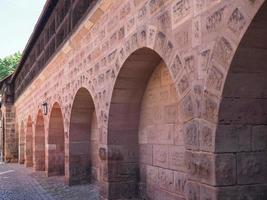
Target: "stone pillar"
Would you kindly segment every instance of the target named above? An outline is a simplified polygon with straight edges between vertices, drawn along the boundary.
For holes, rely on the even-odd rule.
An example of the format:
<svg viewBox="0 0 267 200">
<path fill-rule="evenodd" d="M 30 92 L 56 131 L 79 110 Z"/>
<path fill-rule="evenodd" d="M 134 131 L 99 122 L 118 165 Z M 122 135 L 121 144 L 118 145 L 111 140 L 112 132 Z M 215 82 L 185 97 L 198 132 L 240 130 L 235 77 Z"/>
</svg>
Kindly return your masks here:
<svg viewBox="0 0 267 200">
<path fill-rule="evenodd" d="M 3 141 L 4 149 L 4 161 L 7 162 L 18 162 L 18 137 L 15 130 L 15 110 L 13 106 L 14 105 L 11 105 L 5 104 L 2 109 L 3 113 L 3 125 L 4 143 Z"/>
</svg>

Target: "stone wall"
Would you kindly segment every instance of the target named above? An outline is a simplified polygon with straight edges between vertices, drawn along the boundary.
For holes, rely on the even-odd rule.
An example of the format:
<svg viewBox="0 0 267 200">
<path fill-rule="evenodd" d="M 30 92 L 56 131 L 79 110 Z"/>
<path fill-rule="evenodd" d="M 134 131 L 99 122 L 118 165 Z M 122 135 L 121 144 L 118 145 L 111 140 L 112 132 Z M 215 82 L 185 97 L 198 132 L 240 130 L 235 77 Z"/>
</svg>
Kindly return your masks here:
<svg viewBox="0 0 267 200">
<path fill-rule="evenodd" d="M 263 74 L 267 71 L 259 62 L 264 58 L 266 39 L 260 36 L 266 35 L 265 16 L 261 13 L 266 13 L 266 3 L 262 0 L 120 0 L 101 0 L 94 8 L 69 40 L 17 100 L 14 105 L 19 132 L 23 135 L 23 121 L 27 147 L 28 119 L 32 119 L 33 129 L 33 141 L 36 135 L 35 127 L 39 110 L 45 101 L 48 105 L 48 114 L 42 113 L 44 128 L 42 132 L 45 137 L 45 168 L 48 174 L 64 174 L 67 183 L 78 182 L 85 178 L 91 178 L 100 185 L 102 199 L 112 199 L 129 198 L 139 195 L 156 200 L 182 199 L 195 200 L 239 199 L 246 198 L 255 200 L 266 199 L 266 131 L 265 98 L 266 88 Z M 76 95 L 82 88 L 87 91 L 90 100 L 84 100 Z M 84 144 L 76 145 L 86 136 L 85 127 L 90 138 L 84 139 L 91 148 L 85 149 Z M 251 54 L 255 54 L 252 59 L 241 60 Z M 38 152 L 35 144 L 32 152 Z M 75 131 L 70 130 L 74 124 Z M 54 141 L 49 139 L 56 135 Z M 90 106 L 85 106 L 91 101 Z"/>
</svg>

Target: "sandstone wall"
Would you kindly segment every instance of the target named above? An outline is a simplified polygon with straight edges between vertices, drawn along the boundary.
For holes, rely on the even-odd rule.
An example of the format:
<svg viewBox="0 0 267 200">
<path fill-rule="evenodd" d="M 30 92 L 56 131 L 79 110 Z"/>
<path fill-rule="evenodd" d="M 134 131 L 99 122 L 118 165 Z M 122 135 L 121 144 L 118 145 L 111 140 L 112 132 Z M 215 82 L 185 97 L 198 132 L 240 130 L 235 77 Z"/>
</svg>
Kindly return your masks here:
<svg viewBox="0 0 267 200">
<path fill-rule="evenodd" d="M 49 123 L 57 124 L 57 118 L 51 117 L 51 111 L 56 102 L 61 111 L 64 129 L 61 133 L 64 138 L 64 158 L 57 158 L 65 163 L 65 175 L 67 183 L 72 175 L 70 157 L 72 153 L 70 147 L 70 124 L 75 97 L 80 88 L 86 88 L 91 96 L 94 104 L 95 114 L 91 135 L 93 143 L 92 147 L 93 175 L 99 184 L 103 198 L 117 199 L 123 197 L 127 198 L 135 195 L 138 186 L 140 194 L 155 199 L 223 199 L 227 195 L 234 199 L 249 197 L 253 199 L 265 199 L 266 181 L 258 177 L 266 177 L 266 163 L 265 144 L 261 144 L 261 148 L 255 147 L 249 149 L 247 154 L 234 149 L 236 138 L 227 133 L 229 126 L 221 132 L 217 127 L 220 122 L 220 103 L 224 97 L 224 87 L 233 58 L 239 50 L 238 46 L 248 27 L 258 33 L 266 33 L 264 26 L 253 27 L 255 15 L 262 6 L 261 12 L 266 12 L 264 0 L 113 0 L 101 0 L 82 23 L 80 27 L 40 74 L 16 101 L 14 107 L 16 111 L 16 121 L 19 125 L 20 138 L 23 138 L 22 123 L 26 134 L 26 149 L 29 118 L 33 119 L 31 126 L 35 127 L 38 114 L 44 102 L 48 102 L 48 115 L 44 115 L 44 130 L 46 149 L 46 169 L 49 168 L 49 151 L 58 148 L 49 144 Z M 264 123 L 253 126 L 254 138 L 262 138 L 259 130 L 265 129 Z M 248 179 L 239 177 L 245 177 L 255 165 L 260 167 Z M 223 108 L 230 113 L 235 110 L 227 106 Z M 251 181 L 256 173 L 257 181 Z M 252 109 L 250 113 L 254 115 L 257 111 Z M 258 19 L 264 23 L 265 18 Z M 243 82 L 247 78 L 239 78 Z M 251 78 L 252 82 L 259 80 Z M 236 96 L 242 98 L 242 94 Z"/>
</svg>

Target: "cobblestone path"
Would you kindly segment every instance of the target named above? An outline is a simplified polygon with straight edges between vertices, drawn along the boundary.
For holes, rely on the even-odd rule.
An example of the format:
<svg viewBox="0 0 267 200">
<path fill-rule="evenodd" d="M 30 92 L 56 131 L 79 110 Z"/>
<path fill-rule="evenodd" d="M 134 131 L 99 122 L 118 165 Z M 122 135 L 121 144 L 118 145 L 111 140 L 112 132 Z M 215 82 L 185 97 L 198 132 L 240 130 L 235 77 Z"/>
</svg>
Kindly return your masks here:
<svg viewBox="0 0 267 200">
<path fill-rule="evenodd" d="M 46 177 L 44 172 L 33 172 L 31 168 L 27 168 L 22 165 L 14 164 L 0 164 L 0 200 L 98 200 L 98 188 L 91 184 L 82 185 L 69 187 L 64 184 L 64 177 Z"/>
</svg>

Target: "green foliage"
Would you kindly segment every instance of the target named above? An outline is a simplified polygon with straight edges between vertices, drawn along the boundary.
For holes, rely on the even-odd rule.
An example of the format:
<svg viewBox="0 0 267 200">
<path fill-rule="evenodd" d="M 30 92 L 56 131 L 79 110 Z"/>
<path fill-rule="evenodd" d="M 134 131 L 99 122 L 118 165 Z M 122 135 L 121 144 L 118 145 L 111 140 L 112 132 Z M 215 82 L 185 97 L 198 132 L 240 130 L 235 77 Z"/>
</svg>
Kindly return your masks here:
<svg viewBox="0 0 267 200">
<path fill-rule="evenodd" d="M 21 58 L 21 54 L 22 53 L 18 52 L 14 54 L 6 57 L 2 59 L 0 59 L 0 80 L 4 79 L 6 77 L 15 71 L 16 68 Z"/>
</svg>

